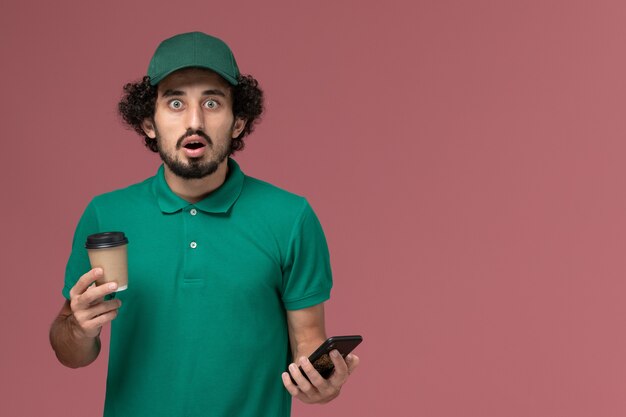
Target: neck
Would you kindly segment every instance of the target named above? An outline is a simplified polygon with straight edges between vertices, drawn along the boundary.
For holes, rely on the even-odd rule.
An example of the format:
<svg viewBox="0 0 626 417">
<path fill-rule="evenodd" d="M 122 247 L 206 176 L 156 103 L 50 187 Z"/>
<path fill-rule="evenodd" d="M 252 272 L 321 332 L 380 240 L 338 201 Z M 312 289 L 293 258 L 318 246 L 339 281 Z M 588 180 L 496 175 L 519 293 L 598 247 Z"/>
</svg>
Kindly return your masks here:
<svg viewBox="0 0 626 417">
<path fill-rule="evenodd" d="M 166 164 L 164 167 L 164 176 L 167 184 L 174 193 L 183 199 L 191 203 L 195 203 L 203 199 L 212 192 L 221 186 L 225 181 L 228 171 L 228 159 L 225 159 L 214 173 L 203 178 L 197 179 L 185 179 L 178 176 L 171 172 Z"/>
</svg>

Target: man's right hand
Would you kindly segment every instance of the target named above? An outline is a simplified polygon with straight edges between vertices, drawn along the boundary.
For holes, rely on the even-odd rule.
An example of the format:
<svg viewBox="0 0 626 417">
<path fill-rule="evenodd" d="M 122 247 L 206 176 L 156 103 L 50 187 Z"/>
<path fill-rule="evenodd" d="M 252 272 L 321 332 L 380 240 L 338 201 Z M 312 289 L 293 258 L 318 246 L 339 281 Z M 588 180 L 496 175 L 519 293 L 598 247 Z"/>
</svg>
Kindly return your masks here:
<svg viewBox="0 0 626 417">
<path fill-rule="evenodd" d="M 73 288 L 70 291 L 70 304 L 73 318 L 69 318 L 74 322 L 74 336 L 79 339 L 86 338 L 94 338 L 99 336 L 101 329 L 103 325 L 110 322 L 117 316 L 118 310 L 121 305 L 121 301 L 117 299 L 108 300 L 104 300 L 105 296 L 115 292 L 117 288 L 117 283 L 107 283 L 99 286 L 93 285 L 95 281 L 103 276 L 103 272 L 101 268 L 94 268 L 80 277 Z"/>
</svg>

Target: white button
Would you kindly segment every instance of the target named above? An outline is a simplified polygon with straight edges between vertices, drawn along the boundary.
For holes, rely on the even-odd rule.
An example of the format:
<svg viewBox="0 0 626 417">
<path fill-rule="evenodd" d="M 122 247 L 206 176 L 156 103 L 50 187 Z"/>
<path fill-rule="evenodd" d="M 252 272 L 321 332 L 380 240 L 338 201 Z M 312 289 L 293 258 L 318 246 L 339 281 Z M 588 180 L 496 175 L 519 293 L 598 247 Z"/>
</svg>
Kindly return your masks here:
<svg viewBox="0 0 626 417">
<path fill-rule="evenodd" d="M 191 215 L 195 216 L 197 214 L 197 210 L 195 209 L 191 209 L 190 212 Z"/>
<path fill-rule="evenodd" d="M 197 243 L 195 242 L 191 242 L 190 245 L 191 248 L 194 249 L 197 247 Z"/>
</svg>

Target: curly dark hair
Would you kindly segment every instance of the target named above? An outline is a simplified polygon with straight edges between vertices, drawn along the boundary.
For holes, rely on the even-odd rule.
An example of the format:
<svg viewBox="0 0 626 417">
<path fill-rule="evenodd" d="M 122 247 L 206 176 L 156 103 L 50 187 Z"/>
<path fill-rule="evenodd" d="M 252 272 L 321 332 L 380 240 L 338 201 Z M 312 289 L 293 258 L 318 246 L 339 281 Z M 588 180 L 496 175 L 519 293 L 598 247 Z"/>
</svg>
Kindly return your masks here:
<svg viewBox="0 0 626 417">
<path fill-rule="evenodd" d="M 156 139 L 148 137 L 142 129 L 142 124 L 145 119 L 153 119 L 154 117 L 157 94 L 157 86 L 150 85 L 150 77 L 144 76 L 142 80 L 134 83 L 127 83 L 123 88 L 124 94 L 117 106 L 122 119 L 143 138 L 146 147 L 154 152 L 158 152 Z M 253 132 L 256 124 L 260 121 L 260 117 L 264 110 L 263 92 L 258 85 L 258 81 L 249 75 L 240 75 L 236 86 L 230 86 L 233 100 L 233 113 L 235 117 L 246 120 L 246 124 L 242 132 L 231 142 L 231 154 L 244 149 L 244 137 Z"/>
</svg>

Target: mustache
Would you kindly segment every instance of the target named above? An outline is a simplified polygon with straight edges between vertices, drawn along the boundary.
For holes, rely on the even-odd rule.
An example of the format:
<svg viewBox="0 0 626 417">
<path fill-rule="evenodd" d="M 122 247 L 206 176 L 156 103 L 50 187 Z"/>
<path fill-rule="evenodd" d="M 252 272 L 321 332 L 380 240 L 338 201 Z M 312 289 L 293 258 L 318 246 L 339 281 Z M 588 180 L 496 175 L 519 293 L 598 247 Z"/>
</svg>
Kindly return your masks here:
<svg viewBox="0 0 626 417">
<path fill-rule="evenodd" d="M 196 130 L 194 131 L 190 129 L 188 129 L 183 136 L 180 137 L 177 141 L 176 145 L 176 149 L 180 149 L 182 146 L 182 142 L 188 137 L 196 135 L 201 137 L 205 139 L 210 147 L 211 146 L 213 145 L 212 141 L 210 137 L 205 133 L 201 130 Z"/>
</svg>

